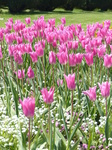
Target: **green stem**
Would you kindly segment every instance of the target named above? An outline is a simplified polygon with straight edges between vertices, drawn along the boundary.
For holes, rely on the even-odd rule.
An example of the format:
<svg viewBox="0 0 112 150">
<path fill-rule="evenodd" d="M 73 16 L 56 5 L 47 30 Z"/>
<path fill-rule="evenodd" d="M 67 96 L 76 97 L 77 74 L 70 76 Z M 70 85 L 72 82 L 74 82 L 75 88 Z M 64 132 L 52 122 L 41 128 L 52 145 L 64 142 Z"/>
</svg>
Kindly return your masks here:
<svg viewBox="0 0 112 150">
<path fill-rule="evenodd" d="M 106 104 L 106 119 L 107 117 L 107 98 L 105 98 Z"/>
<path fill-rule="evenodd" d="M 101 79 L 102 67 L 102 62 L 100 57 L 100 77 Z"/>
<path fill-rule="evenodd" d="M 93 85 L 93 74 L 92 65 L 91 68 L 91 88 Z"/>
<path fill-rule="evenodd" d="M 72 93 L 71 104 L 71 119 L 73 116 L 73 91 L 72 89 Z"/>
<path fill-rule="evenodd" d="M 35 84 L 34 80 L 31 81 L 33 81 L 34 93 L 34 98 L 35 96 Z"/>
<path fill-rule="evenodd" d="M 29 150 L 30 150 L 30 117 L 29 120 L 29 135 L 28 139 L 29 145 Z"/>
<path fill-rule="evenodd" d="M 65 79 L 65 106 L 67 103 L 67 84 Z M 64 64 L 64 72 L 66 76 L 66 66 Z"/>
<path fill-rule="evenodd" d="M 78 63 L 77 70 L 77 80 L 79 86 L 79 65 Z"/>
<path fill-rule="evenodd" d="M 43 70 L 45 83 L 45 88 L 46 86 L 46 81 L 45 74 L 45 70 L 43 60 L 43 58 L 41 58 Z"/>
<path fill-rule="evenodd" d="M 11 63 L 12 75 L 14 75 L 14 66 L 13 61 L 13 57 L 12 56 L 10 57 Z"/>
<path fill-rule="evenodd" d="M 107 68 L 108 76 L 108 83 L 109 81 L 109 68 Z"/>
<path fill-rule="evenodd" d="M 48 114 L 49 112 L 48 121 L 48 126 L 49 138 L 49 143 L 50 141 L 50 103 L 48 106 Z"/>
<path fill-rule="evenodd" d="M 37 70 L 37 66 L 35 62 L 35 69 L 36 75 L 37 85 L 38 87 L 38 81 Z"/>
<path fill-rule="evenodd" d="M 54 67 L 52 63 L 52 70 L 53 82 L 53 88 L 54 86 Z"/>
<path fill-rule="evenodd" d="M 17 93 L 18 91 L 18 64 L 16 64 L 16 68 L 17 74 Z"/>
</svg>

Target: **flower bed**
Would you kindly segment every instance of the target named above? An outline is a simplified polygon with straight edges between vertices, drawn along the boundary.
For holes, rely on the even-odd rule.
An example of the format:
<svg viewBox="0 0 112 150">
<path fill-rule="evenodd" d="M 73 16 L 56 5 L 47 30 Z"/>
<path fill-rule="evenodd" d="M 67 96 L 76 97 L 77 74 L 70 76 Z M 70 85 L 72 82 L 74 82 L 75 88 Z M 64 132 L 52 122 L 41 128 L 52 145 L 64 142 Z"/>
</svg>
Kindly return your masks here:
<svg viewBox="0 0 112 150">
<path fill-rule="evenodd" d="M 7 21 L 5 28 L 0 28 L 0 60 L 1 66 L 0 77 L 1 77 L 0 88 L 0 149 L 5 149 L 3 148 L 14 150 L 18 149 L 23 150 L 27 149 L 36 150 L 47 149 L 51 150 L 56 149 L 56 150 L 95 149 L 112 149 L 112 134 L 111 125 L 112 119 L 111 110 L 112 104 L 111 95 L 112 85 L 111 87 L 112 59 L 112 32 L 110 20 L 107 20 L 100 24 L 98 22 L 92 25 L 87 25 L 86 31 L 82 28 L 80 24 L 66 26 L 66 22 L 65 18 L 62 18 L 60 23 L 56 28 L 55 23 L 55 19 L 50 19 L 46 22 L 42 16 L 31 23 L 30 18 L 26 18 L 24 23 L 17 19 L 14 23 L 12 18 Z"/>
</svg>

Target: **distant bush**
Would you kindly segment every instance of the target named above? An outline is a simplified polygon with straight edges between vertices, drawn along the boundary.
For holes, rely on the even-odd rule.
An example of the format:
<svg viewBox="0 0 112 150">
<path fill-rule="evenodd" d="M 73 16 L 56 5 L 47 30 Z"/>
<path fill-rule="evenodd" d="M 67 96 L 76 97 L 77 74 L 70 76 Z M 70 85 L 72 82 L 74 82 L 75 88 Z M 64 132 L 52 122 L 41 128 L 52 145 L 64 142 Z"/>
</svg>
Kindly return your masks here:
<svg viewBox="0 0 112 150">
<path fill-rule="evenodd" d="M 52 11 L 56 8 L 60 7 L 66 9 L 64 10 L 69 10 L 71 11 L 75 8 L 83 9 L 84 10 L 88 10 L 90 11 L 95 9 L 97 8 L 102 10 L 100 11 L 106 11 L 108 9 L 112 9 L 112 0 L 0 0 L 0 8 L 6 6 L 10 7 L 9 8 L 9 11 L 12 13 L 17 13 L 22 11 L 26 9 L 34 9 L 42 11 Z"/>
<path fill-rule="evenodd" d="M 12 13 L 18 13 L 25 9 L 25 0 L 10 0 L 8 3 L 9 11 Z"/>
</svg>

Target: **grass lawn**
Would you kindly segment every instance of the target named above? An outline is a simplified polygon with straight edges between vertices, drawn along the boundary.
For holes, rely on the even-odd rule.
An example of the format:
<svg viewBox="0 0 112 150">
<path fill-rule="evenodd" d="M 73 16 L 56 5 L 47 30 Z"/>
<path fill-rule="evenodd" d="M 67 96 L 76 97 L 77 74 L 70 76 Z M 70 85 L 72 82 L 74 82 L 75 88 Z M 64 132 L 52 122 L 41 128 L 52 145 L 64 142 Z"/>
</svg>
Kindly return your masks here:
<svg viewBox="0 0 112 150">
<path fill-rule="evenodd" d="M 96 22 L 100 22 L 100 23 L 104 21 L 105 20 L 111 20 L 112 22 L 112 11 L 101 12 L 97 11 L 85 11 L 77 9 L 74 9 L 74 11 L 65 11 L 62 9 L 57 9 L 52 12 L 48 12 L 34 11 L 33 12 L 26 10 L 28 11 L 23 12 L 20 14 L 10 14 L 6 8 L 6 10 L 2 10 L 1 8 L 0 17 L 0 27 L 4 27 L 4 23 L 6 22 L 8 18 L 13 18 L 14 20 L 19 19 L 24 22 L 24 19 L 27 17 L 31 17 L 32 20 L 36 20 L 38 17 L 43 16 L 44 16 L 46 21 L 47 20 L 50 18 L 56 18 L 56 25 L 60 24 L 60 19 L 63 17 L 67 18 L 66 19 L 66 24 L 68 25 L 72 24 L 76 24 L 81 23 L 83 28 L 87 28 L 86 27 L 87 24 L 91 24 Z"/>
</svg>

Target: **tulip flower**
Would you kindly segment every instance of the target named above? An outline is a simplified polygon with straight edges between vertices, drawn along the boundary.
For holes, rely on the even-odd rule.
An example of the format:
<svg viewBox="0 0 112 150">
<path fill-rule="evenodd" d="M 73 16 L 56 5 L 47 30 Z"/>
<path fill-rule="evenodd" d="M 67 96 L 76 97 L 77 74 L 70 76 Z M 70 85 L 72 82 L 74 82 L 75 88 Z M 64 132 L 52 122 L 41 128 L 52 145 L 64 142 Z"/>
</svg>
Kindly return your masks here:
<svg viewBox="0 0 112 150">
<path fill-rule="evenodd" d="M 62 87 L 63 83 L 63 80 L 58 79 L 57 81 L 57 85 L 60 86 L 61 85 Z"/>
<path fill-rule="evenodd" d="M 75 58 L 75 54 L 73 53 L 71 54 L 69 54 L 69 66 L 75 66 L 76 64 Z"/>
<path fill-rule="evenodd" d="M 38 57 L 43 57 L 44 53 L 44 51 L 42 45 L 41 45 L 38 43 L 37 45 L 36 43 L 34 47 L 36 51 Z"/>
<path fill-rule="evenodd" d="M 93 53 L 87 53 L 83 56 L 85 56 L 85 59 L 88 66 L 94 65 L 93 64 Z"/>
<path fill-rule="evenodd" d="M 16 52 L 14 54 L 14 59 L 16 63 L 20 65 L 23 64 L 23 60 L 21 54 L 22 53 Z"/>
<path fill-rule="evenodd" d="M 27 97 L 29 98 L 24 98 L 23 102 L 21 99 L 19 101 L 22 107 L 24 115 L 28 118 L 32 118 L 34 116 L 35 106 L 35 98 L 31 97 Z"/>
<path fill-rule="evenodd" d="M 35 52 L 31 52 L 29 53 L 32 60 L 32 62 L 36 63 L 38 59 L 37 57 L 37 53 Z"/>
<path fill-rule="evenodd" d="M 50 127 L 50 105 L 53 101 L 54 89 L 55 88 L 51 88 L 48 92 L 47 88 L 43 88 L 41 91 L 43 99 L 46 104 L 48 104 L 48 113 L 49 111 L 48 119 L 48 123 L 49 135 L 49 140 L 50 138 L 50 134 L 51 136 L 50 130 L 51 132 Z"/>
<path fill-rule="evenodd" d="M 75 53 L 75 58 L 76 64 L 81 64 L 83 58 L 83 54 L 79 53 L 77 53 L 76 55 Z"/>
<path fill-rule="evenodd" d="M 103 82 L 101 85 L 99 82 L 98 86 L 99 85 L 101 92 L 102 96 L 106 98 L 110 95 L 110 83 L 108 82 Z"/>
<path fill-rule="evenodd" d="M 61 18 L 61 23 L 65 25 L 66 23 L 66 22 L 65 18 Z"/>
<path fill-rule="evenodd" d="M 76 86 L 75 81 L 75 74 L 71 74 L 73 75 L 69 74 L 67 77 L 64 73 L 65 81 L 66 79 L 68 89 L 73 90 L 74 90 Z"/>
<path fill-rule="evenodd" d="M 68 55 L 67 52 L 59 52 L 58 54 L 57 52 L 57 57 L 60 63 L 60 64 L 64 65 L 67 64 L 68 59 Z"/>
<path fill-rule="evenodd" d="M 25 21 L 27 24 L 28 26 L 30 24 L 31 20 L 31 18 L 26 18 Z"/>
<path fill-rule="evenodd" d="M 107 98 L 110 94 L 110 83 L 108 82 L 104 82 L 101 84 L 98 83 L 99 86 L 101 91 L 102 96 L 105 97 L 106 105 L 106 118 L 107 116 Z"/>
<path fill-rule="evenodd" d="M 29 135 L 28 139 L 29 143 L 29 150 L 30 150 L 30 119 L 34 117 L 35 105 L 35 98 L 33 97 L 27 97 L 29 98 L 24 98 L 23 102 L 21 99 L 19 101 L 22 107 L 24 115 L 28 118 L 29 118 Z"/>
<path fill-rule="evenodd" d="M 49 54 L 49 63 L 51 64 L 55 64 L 56 62 L 56 56 L 54 52 L 52 51 L 50 51 Z"/>
<path fill-rule="evenodd" d="M 91 101 L 95 101 L 96 99 L 96 86 L 94 87 L 88 89 L 90 90 L 84 91 L 83 90 L 83 94 L 87 95 Z"/>
<path fill-rule="evenodd" d="M 76 86 L 75 81 L 75 74 L 71 74 L 73 75 L 69 74 L 67 77 L 64 73 L 65 81 L 66 79 L 68 89 L 72 90 L 72 94 L 71 103 L 71 119 L 73 116 L 73 90 L 74 90 Z M 66 92 L 67 92 L 67 91 L 66 90 Z"/>
<path fill-rule="evenodd" d="M 28 69 L 27 73 L 28 77 L 32 79 L 33 77 L 34 79 L 34 73 L 31 67 L 31 65 Z"/>
<path fill-rule="evenodd" d="M 112 55 L 110 55 L 106 54 L 104 57 L 104 66 L 108 68 L 110 68 L 112 65 Z"/>
<path fill-rule="evenodd" d="M 17 74 L 19 79 L 23 79 L 25 76 L 24 72 L 26 71 L 23 70 L 18 70 L 18 74 L 16 71 L 16 76 Z"/>
<path fill-rule="evenodd" d="M 53 102 L 54 88 L 51 88 L 49 92 L 47 89 L 48 88 L 43 88 L 41 91 L 43 99 L 45 103 L 50 104 Z"/>
<path fill-rule="evenodd" d="M 106 45 L 100 45 L 97 51 L 97 54 L 99 58 L 103 58 L 104 55 L 106 51 Z"/>
</svg>

